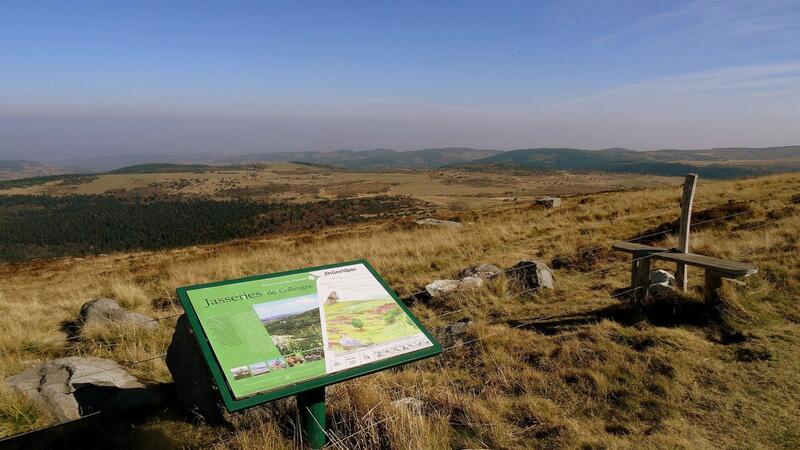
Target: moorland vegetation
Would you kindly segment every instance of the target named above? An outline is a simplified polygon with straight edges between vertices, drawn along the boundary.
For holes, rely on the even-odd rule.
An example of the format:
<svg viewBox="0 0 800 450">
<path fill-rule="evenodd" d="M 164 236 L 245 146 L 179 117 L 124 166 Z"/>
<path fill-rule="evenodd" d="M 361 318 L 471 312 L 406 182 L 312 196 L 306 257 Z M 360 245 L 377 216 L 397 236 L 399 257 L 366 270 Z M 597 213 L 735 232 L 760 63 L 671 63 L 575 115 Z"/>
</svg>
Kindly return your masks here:
<svg viewBox="0 0 800 450">
<path fill-rule="evenodd" d="M 180 286 L 362 258 L 367 258 L 401 296 L 418 290 L 433 279 L 454 278 L 464 267 L 485 261 L 506 268 L 521 260 L 570 260 L 555 270 L 556 289 L 521 293 L 501 278 L 483 288 L 435 301 L 413 303 L 412 310 L 440 338 L 448 325 L 461 321 L 466 329 L 462 344 L 450 343 L 441 356 L 328 387 L 329 442 L 332 448 L 364 449 L 381 448 L 800 448 L 800 283 L 800 175 L 775 175 L 741 180 L 699 182 L 695 211 L 718 208 L 732 201 L 746 205 L 744 213 L 707 223 L 693 231 L 692 248 L 695 252 L 754 263 L 760 271 L 740 284 L 725 285 L 723 305 L 710 311 L 702 304 L 702 272 L 690 270 L 690 291 L 666 302 L 639 308 L 613 295 L 629 283 L 629 259 L 609 252 L 612 241 L 637 237 L 677 218 L 680 187 L 664 187 L 586 195 L 566 199 L 561 209 L 546 209 L 522 203 L 509 203 L 459 212 L 462 228 L 419 227 L 406 220 L 392 219 L 329 227 L 313 233 L 297 232 L 161 251 L 120 252 L 78 260 L 69 258 L 0 265 L 0 376 L 11 376 L 52 357 L 86 355 L 115 359 L 147 384 L 170 382 L 170 375 L 161 359 L 173 333 L 173 315 L 181 313 L 173 291 Z M 92 437 L 108 447 L 155 448 L 292 448 L 300 437 L 291 403 L 271 416 L 264 407 L 235 429 L 198 423 L 169 407 L 137 422 L 106 426 Z M 75 318 L 86 299 L 110 296 L 132 310 L 164 319 L 152 331 L 107 327 L 68 341 L 61 324 Z M 11 435 L 50 424 L 54 420 L 24 398 L 0 387 L 0 435 Z M 401 407 L 392 401 L 410 397 L 421 402 L 418 410 Z M 652 244 L 674 246 L 675 236 L 667 231 Z"/>
</svg>

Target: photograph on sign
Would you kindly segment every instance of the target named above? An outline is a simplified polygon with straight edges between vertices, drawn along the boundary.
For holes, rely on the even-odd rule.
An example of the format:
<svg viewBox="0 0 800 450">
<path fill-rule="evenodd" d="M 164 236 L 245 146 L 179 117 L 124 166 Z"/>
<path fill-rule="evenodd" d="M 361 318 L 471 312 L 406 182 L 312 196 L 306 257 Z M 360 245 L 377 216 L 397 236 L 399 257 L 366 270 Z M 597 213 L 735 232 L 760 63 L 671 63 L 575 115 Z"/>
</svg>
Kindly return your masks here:
<svg viewBox="0 0 800 450">
<path fill-rule="evenodd" d="M 372 364 L 436 346 L 376 276 L 363 262 L 275 275 L 195 287 L 185 288 L 185 296 L 195 314 L 234 399 L 240 399 Z"/>
</svg>

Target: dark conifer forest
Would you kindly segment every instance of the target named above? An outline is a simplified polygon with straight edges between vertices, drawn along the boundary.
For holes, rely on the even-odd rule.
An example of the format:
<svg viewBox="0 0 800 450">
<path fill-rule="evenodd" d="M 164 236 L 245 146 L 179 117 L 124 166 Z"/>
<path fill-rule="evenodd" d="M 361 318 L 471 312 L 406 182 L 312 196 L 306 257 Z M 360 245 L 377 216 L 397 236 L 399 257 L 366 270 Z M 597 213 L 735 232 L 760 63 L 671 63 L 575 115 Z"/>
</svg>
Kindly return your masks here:
<svg viewBox="0 0 800 450">
<path fill-rule="evenodd" d="M 161 249 L 219 242 L 232 239 L 286 232 L 307 230 L 361 221 L 368 217 L 373 218 L 391 215 L 409 208 L 414 200 L 402 197 L 381 197 L 333 200 L 310 203 L 262 203 L 243 200 L 173 199 L 121 198 L 108 195 L 34 196 L 0 196 L 0 261 L 11 262 L 60 256 L 96 254 L 120 251 Z"/>
</svg>

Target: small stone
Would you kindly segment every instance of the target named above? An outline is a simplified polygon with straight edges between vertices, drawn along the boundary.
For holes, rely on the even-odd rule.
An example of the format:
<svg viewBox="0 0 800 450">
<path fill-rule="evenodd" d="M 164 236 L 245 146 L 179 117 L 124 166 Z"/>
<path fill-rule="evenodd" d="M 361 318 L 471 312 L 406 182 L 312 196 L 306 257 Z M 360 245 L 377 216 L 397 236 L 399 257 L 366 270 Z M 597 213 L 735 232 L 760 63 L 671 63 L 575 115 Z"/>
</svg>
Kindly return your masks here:
<svg viewBox="0 0 800 450">
<path fill-rule="evenodd" d="M 459 290 L 463 290 L 478 289 L 482 287 L 484 283 L 484 279 L 480 277 L 476 276 L 468 276 L 463 278 L 459 281 L 458 288 Z"/>
<path fill-rule="evenodd" d="M 466 340 L 471 323 L 471 321 L 466 319 L 450 324 L 443 328 L 438 329 L 436 333 L 439 338 L 440 344 L 445 348 L 461 344 Z"/>
<path fill-rule="evenodd" d="M 436 280 L 425 286 L 426 290 L 430 296 L 436 298 L 440 298 L 448 295 L 458 290 L 459 284 L 459 280 L 448 280 Z"/>
<path fill-rule="evenodd" d="M 516 283 L 518 287 L 524 290 L 554 289 L 554 275 L 552 270 L 545 263 L 538 261 L 521 261 L 506 271 L 507 276 L 512 283 Z"/>
<path fill-rule="evenodd" d="M 553 208 L 560 207 L 562 202 L 561 198 L 555 197 L 546 197 L 535 200 L 535 204 L 549 208 Z"/>
<path fill-rule="evenodd" d="M 482 278 L 475 276 L 471 276 L 458 280 L 436 280 L 425 286 L 425 289 L 432 298 L 443 298 L 458 292 L 478 289 L 482 287 L 485 281 Z"/>
<path fill-rule="evenodd" d="M 649 280 L 651 284 L 662 284 L 674 286 L 676 285 L 676 280 L 674 275 L 668 271 L 659 269 L 651 272 L 649 276 Z"/>
<path fill-rule="evenodd" d="M 674 275 L 667 271 L 659 269 L 651 272 L 649 278 L 650 284 L 648 288 L 648 291 L 653 300 L 660 301 L 668 299 L 674 296 L 676 292 L 677 283 Z"/>
<path fill-rule="evenodd" d="M 425 405 L 423 401 L 413 397 L 405 397 L 391 402 L 392 406 L 403 409 L 405 409 L 412 413 L 416 415 L 422 415 Z"/>
<path fill-rule="evenodd" d="M 503 274 L 503 270 L 496 266 L 495 265 L 483 263 L 476 266 L 472 266 L 465 269 L 461 272 L 460 277 L 464 278 L 467 277 L 478 277 L 482 279 L 487 280 L 499 276 Z"/>
<path fill-rule="evenodd" d="M 434 219 L 430 218 L 420 219 L 415 221 L 416 225 L 427 226 L 449 227 L 452 228 L 459 228 L 463 227 L 463 224 L 454 221 Z"/>
</svg>

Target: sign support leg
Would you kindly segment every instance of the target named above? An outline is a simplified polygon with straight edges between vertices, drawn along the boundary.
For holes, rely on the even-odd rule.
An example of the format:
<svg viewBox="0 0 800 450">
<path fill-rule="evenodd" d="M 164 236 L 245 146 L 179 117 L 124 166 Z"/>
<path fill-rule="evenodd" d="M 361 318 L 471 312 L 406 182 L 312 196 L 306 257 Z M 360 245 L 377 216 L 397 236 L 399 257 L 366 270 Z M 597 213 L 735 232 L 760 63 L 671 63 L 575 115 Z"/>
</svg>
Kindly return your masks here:
<svg viewBox="0 0 800 450">
<path fill-rule="evenodd" d="M 325 410 L 325 388 L 322 387 L 301 393 L 296 396 L 298 410 L 304 436 L 310 448 L 316 450 L 324 448 L 326 438 L 325 429 L 326 425 Z"/>
</svg>

